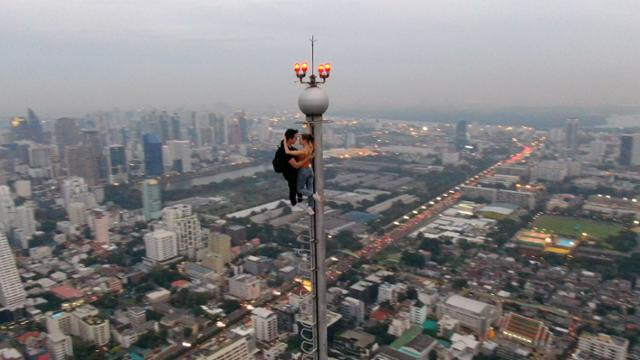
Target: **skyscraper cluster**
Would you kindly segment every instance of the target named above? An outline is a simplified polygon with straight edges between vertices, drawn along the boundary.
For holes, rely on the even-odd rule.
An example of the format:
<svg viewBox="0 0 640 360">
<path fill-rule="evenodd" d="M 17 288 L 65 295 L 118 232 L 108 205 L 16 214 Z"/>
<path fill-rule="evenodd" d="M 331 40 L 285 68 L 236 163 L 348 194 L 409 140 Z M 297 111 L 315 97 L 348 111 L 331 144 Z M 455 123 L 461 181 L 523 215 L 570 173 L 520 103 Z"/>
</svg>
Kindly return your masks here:
<svg viewBox="0 0 640 360">
<path fill-rule="evenodd" d="M 212 112 L 169 112 L 165 111 L 113 112 L 102 112 L 88 115 L 83 118 L 62 117 L 54 120 L 43 121 L 29 108 L 25 117 L 13 117 L 10 122 L 7 150 L 12 166 L 25 165 L 23 176 L 38 179 L 50 179 L 63 176 L 73 176 L 82 178 L 90 188 L 107 184 L 118 185 L 147 178 L 158 178 L 168 173 L 188 173 L 196 171 L 216 159 L 213 152 L 220 147 L 245 145 L 249 143 L 253 121 L 242 111 L 232 113 L 228 118 Z M 3 174 L 0 170 L 0 179 Z"/>
</svg>

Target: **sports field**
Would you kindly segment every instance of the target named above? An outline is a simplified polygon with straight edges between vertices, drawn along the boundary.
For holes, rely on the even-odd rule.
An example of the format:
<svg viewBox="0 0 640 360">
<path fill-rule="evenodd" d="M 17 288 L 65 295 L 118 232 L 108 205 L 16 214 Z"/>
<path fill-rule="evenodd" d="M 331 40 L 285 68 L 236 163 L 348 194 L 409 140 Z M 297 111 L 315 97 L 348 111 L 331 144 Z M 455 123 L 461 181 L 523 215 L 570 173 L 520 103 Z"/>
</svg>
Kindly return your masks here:
<svg viewBox="0 0 640 360">
<path fill-rule="evenodd" d="M 546 231 L 576 239 L 581 238 L 583 233 L 586 233 L 589 238 L 603 240 L 612 235 L 617 235 L 623 228 L 618 224 L 563 216 L 543 215 L 534 222 L 533 226 Z"/>
</svg>

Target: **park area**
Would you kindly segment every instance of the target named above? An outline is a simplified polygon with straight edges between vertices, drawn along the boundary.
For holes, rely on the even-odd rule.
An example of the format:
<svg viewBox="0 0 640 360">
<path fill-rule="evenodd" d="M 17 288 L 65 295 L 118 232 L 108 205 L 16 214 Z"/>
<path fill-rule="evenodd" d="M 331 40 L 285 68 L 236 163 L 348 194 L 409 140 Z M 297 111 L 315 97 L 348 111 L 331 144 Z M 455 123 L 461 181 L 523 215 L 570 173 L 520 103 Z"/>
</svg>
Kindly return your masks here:
<svg viewBox="0 0 640 360">
<path fill-rule="evenodd" d="M 619 235 L 624 228 L 618 224 L 563 216 L 543 215 L 536 220 L 532 225 L 540 230 L 553 233 L 559 235 L 575 239 L 581 238 L 583 233 L 586 233 L 588 238 L 599 240 L 604 240 L 611 236 Z"/>
</svg>

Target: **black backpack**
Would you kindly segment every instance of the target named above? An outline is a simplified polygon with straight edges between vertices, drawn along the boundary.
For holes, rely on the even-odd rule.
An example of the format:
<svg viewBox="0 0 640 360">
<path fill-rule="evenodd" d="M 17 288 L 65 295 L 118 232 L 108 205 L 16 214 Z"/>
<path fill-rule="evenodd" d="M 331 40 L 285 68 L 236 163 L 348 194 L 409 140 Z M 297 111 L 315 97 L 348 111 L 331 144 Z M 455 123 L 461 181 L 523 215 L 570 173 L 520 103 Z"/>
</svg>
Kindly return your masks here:
<svg viewBox="0 0 640 360">
<path fill-rule="evenodd" d="M 284 150 L 282 146 L 283 145 L 279 146 L 275 153 L 274 157 L 272 161 L 273 168 L 276 173 L 282 173 L 285 167 L 286 161 Z"/>
</svg>

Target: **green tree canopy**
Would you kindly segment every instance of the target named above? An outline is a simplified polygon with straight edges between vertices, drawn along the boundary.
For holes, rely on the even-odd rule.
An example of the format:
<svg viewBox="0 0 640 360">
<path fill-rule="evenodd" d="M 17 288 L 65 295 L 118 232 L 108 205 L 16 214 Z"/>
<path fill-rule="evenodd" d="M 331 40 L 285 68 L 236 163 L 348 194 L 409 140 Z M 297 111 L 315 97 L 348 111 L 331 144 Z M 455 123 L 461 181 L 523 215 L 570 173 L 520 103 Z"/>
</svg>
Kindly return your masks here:
<svg viewBox="0 0 640 360">
<path fill-rule="evenodd" d="M 406 265 L 412 267 L 421 268 L 425 266 L 426 260 L 424 256 L 422 254 L 414 252 L 404 251 L 401 256 L 401 262 Z"/>
</svg>

